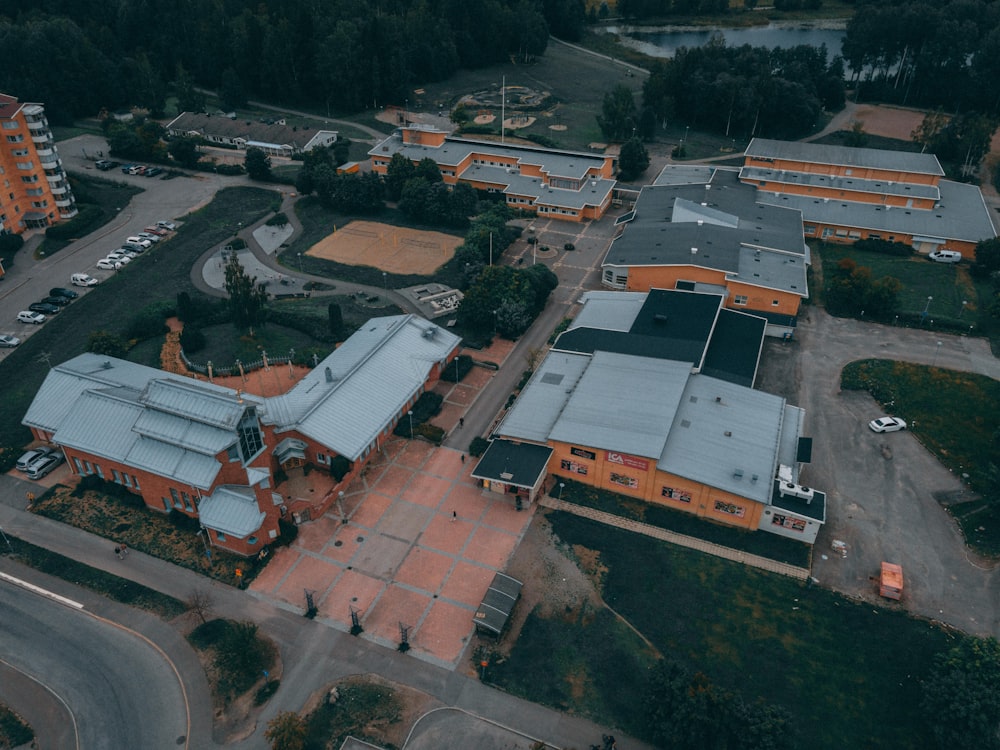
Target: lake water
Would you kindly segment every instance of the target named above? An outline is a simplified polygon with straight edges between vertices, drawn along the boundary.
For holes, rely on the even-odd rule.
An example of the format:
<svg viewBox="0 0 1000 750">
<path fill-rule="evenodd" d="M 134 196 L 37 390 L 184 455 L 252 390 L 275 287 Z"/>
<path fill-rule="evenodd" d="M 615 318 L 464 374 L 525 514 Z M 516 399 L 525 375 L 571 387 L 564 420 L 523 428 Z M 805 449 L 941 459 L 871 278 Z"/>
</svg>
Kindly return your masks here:
<svg viewBox="0 0 1000 750">
<path fill-rule="evenodd" d="M 676 26 L 648 27 L 622 25 L 605 27 L 606 32 L 617 34 L 623 44 L 651 57 L 670 58 L 681 47 L 693 48 L 707 44 L 714 36 L 722 36 L 730 48 L 744 45 L 786 48 L 804 44 L 815 46 L 826 45 L 830 59 L 841 53 L 842 39 L 846 32 L 846 20 L 812 24 L 790 23 L 773 23 L 766 26 L 745 28 L 687 27 Z"/>
</svg>

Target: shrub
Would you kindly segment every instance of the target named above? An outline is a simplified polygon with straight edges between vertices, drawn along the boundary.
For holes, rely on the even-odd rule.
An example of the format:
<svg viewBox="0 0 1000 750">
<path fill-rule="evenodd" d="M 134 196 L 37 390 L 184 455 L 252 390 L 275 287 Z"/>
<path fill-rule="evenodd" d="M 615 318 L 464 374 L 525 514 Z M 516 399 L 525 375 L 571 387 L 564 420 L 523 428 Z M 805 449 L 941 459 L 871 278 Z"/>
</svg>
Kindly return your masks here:
<svg viewBox="0 0 1000 750">
<path fill-rule="evenodd" d="M 215 166 L 215 170 L 218 174 L 226 176 L 238 176 L 246 173 L 243 166 L 238 164 L 220 164 Z"/>
<path fill-rule="evenodd" d="M 445 431 L 441 428 L 435 425 L 426 423 L 415 427 L 414 434 L 422 437 L 437 445 L 441 444 L 445 435 Z"/>
<path fill-rule="evenodd" d="M 174 526 L 182 531 L 187 531 L 193 533 L 197 533 L 201 527 L 199 519 L 188 515 L 173 508 L 167 515 L 168 521 Z"/>
<path fill-rule="evenodd" d="M 452 363 L 446 365 L 440 376 L 440 380 L 448 382 L 460 382 L 471 369 L 475 366 L 472 358 L 467 355 L 458 355 Z"/>
<path fill-rule="evenodd" d="M 351 462 L 343 456 L 338 455 L 331 459 L 330 464 L 330 473 L 339 483 L 347 474 L 351 468 Z"/>
<path fill-rule="evenodd" d="M 95 474 L 89 474 L 82 477 L 71 493 L 72 497 L 81 497 L 87 492 L 93 492 L 116 498 L 126 505 L 136 509 L 145 510 L 147 506 L 141 496 L 134 493 L 122 485 L 106 480 Z"/>
<path fill-rule="evenodd" d="M 259 689 L 255 695 L 254 703 L 258 706 L 263 705 L 271 697 L 275 694 L 280 686 L 280 680 L 267 680 L 263 686 Z"/>
<path fill-rule="evenodd" d="M 860 251 L 867 251 L 896 256 L 906 257 L 912 255 L 914 251 L 912 247 L 904 243 L 878 239 L 861 239 L 854 242 L 854 247 Z"/>
<path fill-rule="evenodd" d="M 477 458 L 482 456 L 489 446 L 489 441 L 481 437 L 475 437 L 470 443 L 468 451 L 469 455 Z"/>
<path fill-rule="evenodd" d="M 286 226 L 289 222 L 287 216 L 282 212 L 277 213 L 277 214 L 266 221 L 266 226 L 276 226 L 281 227 Z"/>
<path fill-rule="evenodd" d="M 278 522 L 279 530 L 279 537 L 271 544 L 272 548 L 278 548 L 287 546 L 293 543 L 297 537 L 298 532 L 298 528 L 294 523 L 281 517 Z"/>
<path fill-rule="evenodd" d="M 433 392 L 425 392 L 418 399 L 411 409 L 412 413 L 413 436 L 419 435 L 419 426 L 439 413 L 443 399 L 441 395 Z M 410 437 L 411 415 L 403 414 L 396 426 L 393 433 L 401 437 Z"/>
<path fill-rule="evenodd" d="M 169 329 L 165 322 L 166 318 L 171 317 L 175 312 L 174 306 L 170 302 L 162 301 L 147 306 L 139 311 L 130 321 L 126 334 L 127 339 L 141 341 L 168 333 Z"/>
<path fill-rule="evenodd" d="M 190 325 L 184 327 L 180 335 L 180 344 L 186 355 L 190 355 L 204 349 L 206 342 L 206 338 L 202 330 L 199 328 Z"/>
</svg>

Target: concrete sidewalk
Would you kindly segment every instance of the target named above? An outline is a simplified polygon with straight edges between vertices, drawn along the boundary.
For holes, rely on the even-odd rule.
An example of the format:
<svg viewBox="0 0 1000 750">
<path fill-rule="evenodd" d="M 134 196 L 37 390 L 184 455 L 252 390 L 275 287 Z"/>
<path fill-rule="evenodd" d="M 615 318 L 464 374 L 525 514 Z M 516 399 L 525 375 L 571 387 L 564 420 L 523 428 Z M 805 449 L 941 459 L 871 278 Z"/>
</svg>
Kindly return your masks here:
<svg viewBox="0 0 1000 750">
<path fill-rule="evenodd" d="M 303 617 L 301 609 L 263 600 L 246 591 L 238 590 L 134 550 L 122 561 L 113 556 L 114 542 L 23 510 L 26 483 L 11 476 L 0 476 L 0 526 L 6 533 L 91 566 L 127 578 L 184 601 L 195 591 L 207 591 L 214 601 L 213 611 L 228 618 L 253 620 L 278 645 L 283 663 L 281 689 L 263 710 L 254 733 L 232 747 L 264 750 L 269 747 L 262 734 L 267 722 L 282 710 L 300 710 L 314 690 L 348 675 L 372 673 L 422 691 L 441 702 L 541 740 L 555 747 L 586 748 L 595 743 L 608 728 L 510 696 L 474 679 L 354 637 Z M 87 608 L 142 633 L 159 644 L 178 667 L 191 700 L 192 725 L 191 748 L 219 747 L 211 738 L 212 710 L 206 679 L 193 652 L 176 628 L 146 613 L 120 605 L 63 581 L 46 576 L 0 556 L 0 568 L 85 603 Z M 651 750 L 651 746 L 624 737 L 618 742 L 621 750 Z M 462 746 L 460 737 L 454 746 Z"/>
</svg>

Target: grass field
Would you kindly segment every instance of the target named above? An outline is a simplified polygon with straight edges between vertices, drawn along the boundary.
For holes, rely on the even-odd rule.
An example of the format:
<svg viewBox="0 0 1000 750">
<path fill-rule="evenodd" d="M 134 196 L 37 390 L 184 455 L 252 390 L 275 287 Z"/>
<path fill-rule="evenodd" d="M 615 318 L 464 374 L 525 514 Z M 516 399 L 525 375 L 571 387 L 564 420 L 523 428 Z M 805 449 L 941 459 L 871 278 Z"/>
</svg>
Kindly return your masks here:
<svg viewBox="0 0 1000 750">
<path fill-rule="evenodd" d="M 839 261 L 843 258 L 853 258 L 859 265 L 871 268 L 873 278 L 891 276 L 899 279 L 903 286 L 899 299 L 899 310 L 901 314 L 918 315 L 925 309 L 928 297 L 932 297 L 927 319 L 936 319 L 942 322 L 958 322 L 960 314 L 970 325 L 976 322 L 980 315 L 977 292 L 965 264 L 957 265 L 935 263 L 922 256 L 901 257 L 862 251 L 849 246 L 823 242 L 819 247 L 819 254 L 822 260 L 824 277 L 827 281 L 834 276 Z M 963 313 L 962 300 L 969 302 Z"/>
<path fill-rule="evenodd" d="M 598 564 L 606 568 L 602 588 L 603 599 L 661 651 L 722 688 L 784 706 L 793 714 L 801 747 L 835 750 L 846 747 L 894 750 L 929 748 L 929 732 L 919 708 L 921 683 L 934 655 L 947 648 L 956 637 L 927 622 L 911 619 L 897 609 L 876 609 L 824 590 L 562 513 L 549 513 L 555 535 L 564 543 L 596 551 Z M 618 726 L 638 736 L 650 736 L 643 707 L 645 673 L 653 658 L 606 614 L 573 612 L 548 621 L 531 614 L 508 660 L 490 670 L 497 684 L 530 699 L 577 710 L 609 726 Z"/>
<path fill-rule="evenodd" d="M 0 382 L 5 383 L 4 398 L 0 404 L 0 446 L 19 447 L 30 440 L 30 433 L 20 422 L 46 374 L 46 363 L 57 364 L 85 351 L 89 332 L 100 330 L 123 333 L 133 317 L 142 307 L 159 302 L 174 302 L 179 291 L 196 292 L 189 276 L 195 260 L 207 249 L 235 234 L 238 222 L 251 223 L 273 208 L 278 198 L 276 193 L 255 188 L 232 188 L 219 192 L 209 205 L 188 216 L 176 236 L 135 260 L 124 271 L 109 279 L 75 302 L 38 330 L 0 363 Z"/>
</svg>

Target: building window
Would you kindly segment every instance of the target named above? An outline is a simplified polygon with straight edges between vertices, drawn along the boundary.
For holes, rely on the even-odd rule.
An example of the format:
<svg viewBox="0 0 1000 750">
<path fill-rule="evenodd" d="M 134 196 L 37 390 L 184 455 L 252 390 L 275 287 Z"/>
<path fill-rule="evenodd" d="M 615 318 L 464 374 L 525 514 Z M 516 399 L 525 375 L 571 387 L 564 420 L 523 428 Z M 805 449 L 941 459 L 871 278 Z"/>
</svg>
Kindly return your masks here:
<svg viewBox="0 0 1000 750">
<path fill-rule="evenodd" d="M 139 480 L 137 476 L 133 475 L 132 477 L 135 490 L 141 490 Z"/>
<path fill-rule="evenodd" d="M 748 295 L 736 295 L 734 299 L 734 305 L 746 305 L 748 302 Z"/>
<path fill-rule="evenodd" d="M 2 129 L 14 130 L 19 128 L 19 123 L 15 120 L 7 120 L 2 123 Z"/>
<path fill-rule="evenodd" d="M 316 457 L 317 463 L 322 465 L 326 465 L 330 462 L 330 457 L 326 454 L 321 452 L 317 452 Z"/>
<path fill-rule="evenodd" d="M 665 486 L 663 486 L 660 494 L 664 497 L 685 503 L 690 503 L 692 499 L 691 494 L 688 492 Z"/>
<path fill-rule="evenodd" d="M 166 497 L 162 497 L 161 499 L 163 503 L 164 507 L 167 512 L 171 512 L 171 506 L 170 502 Z"/>
<path fill-rule="evenodd" d="M 223 542 L 227 539 L 226 538 L 224 533 L 220 531 L 216 531 L 216 535 L 217 541 Z"/>
<path fill-rule="evenodd" d="M 92 469 L 90 464 L 88 461 L 84 460 L 84 465 L 85 473 L 90 474 L 92 473 Z"/>
<path fill-rule="evenodd" d="M 191 512 L 193 511 L 193 507 L 191 503 L 191 498 L 185 491 L 180 494 L 182 495 L 184 507 L 186 511 Z"/>
<path fill-rule="evenodd" d="M 80 461 L 78 457 L 73 457 L 73 461 L 76 467 L 76 474 L 83 474 L 83 468 Z"/>
<path fill-rule="evenodd" d="M 180 498 L 176 489 L 170 488 L 169 492 L 173 501 L 173 506 L 178 509 L 182 508 L 182 504 Z"/>
<path fill-rule="evenodd" d="M 255 408 L 248 408 L 245 413 L 239 425 L 238 429 L 241 453 L 243 462 L 247 463 L 263 449 L 263 441 L 256 416 Z"/>
<path fill-rule="evenodd" d="M 247 541 L 249 545 L 253 546 L 257 544 L 258 542 L 258 537 L 256 536 L 250 536 Z"/>
<path fill-rule="evenodd" d="M 23 135 L 19 134 L 15 135 L 8 135 L 6 138 L 8 142 L 13 143 L 18 143 L 23 141 Z"/>
<path fill-rule="evenodd" d="M 733 516 L 739 518 L 743 518 L 745 515 L 745 508 L 742 506 L 720 500 L 714 500 L 714 508 L 715 512 Z"/>
<path fill-rule="evenodd" d="M 112 469 L 112 476 L 115 483 L 121 484 L 122 482 L 121 476 L 116 469 Z"/>
<path fill-rule="evenodd" d="M 773 299 L 771 304 L 776 307 L 779 306 L 779 300 L 775 299 Z"/>
</svg>

